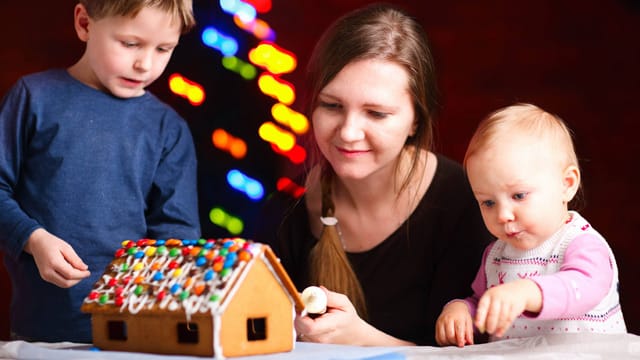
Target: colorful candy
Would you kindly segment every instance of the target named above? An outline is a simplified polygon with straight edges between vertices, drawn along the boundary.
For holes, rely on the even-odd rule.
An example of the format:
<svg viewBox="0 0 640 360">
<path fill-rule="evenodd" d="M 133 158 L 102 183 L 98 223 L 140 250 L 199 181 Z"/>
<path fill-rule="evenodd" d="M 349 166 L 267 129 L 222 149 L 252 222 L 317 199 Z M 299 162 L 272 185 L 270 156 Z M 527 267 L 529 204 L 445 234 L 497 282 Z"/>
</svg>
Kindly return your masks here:
<svg viewBox="0 0 640 360">
<path fill-rule="evenodd" d="M 203 307 L 216 306 L 220 299 L 220 292 L 234 271 L 252 258 L 252 243 L 241 238 L 225 239 L 176 239 L 158 240 L 152 239 L 126 240 L 121 243 L 121 247 L 115 251 L 112 265 L 102 279 L 88 295 L 84 302 L 94 302 L 104 306 L 110 304 L 131 310 L 156 307 L 175 309 L 190 307 Z M 208 301 L 197 300 L 204 296 Z M 191 312 L 199 310 L 194 308 L 189 308 Z"/>
</svg>

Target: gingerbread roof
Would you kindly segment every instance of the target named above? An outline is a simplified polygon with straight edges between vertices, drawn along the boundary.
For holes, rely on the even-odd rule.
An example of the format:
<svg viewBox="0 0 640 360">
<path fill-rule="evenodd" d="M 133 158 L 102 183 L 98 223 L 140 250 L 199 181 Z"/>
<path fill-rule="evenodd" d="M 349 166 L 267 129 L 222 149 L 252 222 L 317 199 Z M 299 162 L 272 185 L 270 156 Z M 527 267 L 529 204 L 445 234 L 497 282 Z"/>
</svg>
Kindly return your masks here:
<svg viewBox="0 0 640 360">
<path fill-rule="evenodd" d="M 272 270 L 290 296 L 299 313 L 304 307 L 297 291 L 275 255 L 267 245 L 239 238 L 225 238 L 227 239 L 167 240 L 141 239 L 137 241 L 126 240 L 116 252 L 114 258 L 83 303 L 82 310 L 86 312 L 128 312 L 134 314 L 139 312 L 160 310 L 174 312 L 184 312 L 188 320 L 193 313 L 215 313 L 223 310 L 227 299 L 236 283 L 242 280 L 244 270 L 257 258 L 262 257 Z"/>
</svg>

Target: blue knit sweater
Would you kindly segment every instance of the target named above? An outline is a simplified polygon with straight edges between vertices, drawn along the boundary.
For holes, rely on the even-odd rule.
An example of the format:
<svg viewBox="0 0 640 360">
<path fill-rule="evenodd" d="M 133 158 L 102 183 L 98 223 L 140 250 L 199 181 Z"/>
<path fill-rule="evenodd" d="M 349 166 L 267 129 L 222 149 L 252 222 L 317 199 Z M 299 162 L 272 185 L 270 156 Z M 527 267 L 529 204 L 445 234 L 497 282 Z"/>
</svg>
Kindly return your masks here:
<svg viewBox="0 0 640 360">
<path fill-rule="evenodd" d="M 89 315 L 80 312 L 80 304 L 112 258 L 122 240 L 145 238 L 198 238 L 200 234 L 197 204 L 196 159 L 192 136 L 186 123 L 175 111 L 148 92 L 137 98 L 117 98 L 84 85 L 70 76 L 66 70 L 56 69 L 22 77 L 6 95 L 0 107 L 0 246 L 12 282 L 11 329 L 17 335 L 39 341 L 60 341 L 91 342 Z M 68 242 L 88 266 L 92 275 L 69 289 L 60 288 L 41 279 L 32 256 L 22 251 L 29 235 L 40 227 Z"/>
</svg>

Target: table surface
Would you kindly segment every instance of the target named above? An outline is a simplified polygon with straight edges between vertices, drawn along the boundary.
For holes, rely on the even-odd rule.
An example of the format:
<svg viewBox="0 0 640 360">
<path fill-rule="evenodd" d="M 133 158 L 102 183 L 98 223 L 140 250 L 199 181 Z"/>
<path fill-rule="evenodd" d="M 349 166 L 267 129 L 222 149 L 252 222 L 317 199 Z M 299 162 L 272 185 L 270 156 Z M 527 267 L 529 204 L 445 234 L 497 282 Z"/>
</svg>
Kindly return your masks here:
<svg viewBox="0 0 640 360">
<path fill-rule="evenodd" d="M 232 358 L 238 360 L 328 360 L 389 360 L 412 359 L 457 359 L 469 357 L 476 359 L 601 359 L 640 359 L 640 336 L 632 334 L 605 335 L 584 333 L 580 334 L 547 335 L 521 339 L 514 339 L 463 347 L 443 347 L 445 348 L 422 346 L 394 347 L 367 347 L 305 343 L 297 342 L 294 351 L 284 353 Z M 147 354 L 96 350 L 91 345 L 68 343 L 29 343 L 21 341 L 0 342 L 0 359 L 95 359 L 108 360 L 127 359 L 156 360 L 192 360 L 203 359 L 202 357 Z"/>
</svg>

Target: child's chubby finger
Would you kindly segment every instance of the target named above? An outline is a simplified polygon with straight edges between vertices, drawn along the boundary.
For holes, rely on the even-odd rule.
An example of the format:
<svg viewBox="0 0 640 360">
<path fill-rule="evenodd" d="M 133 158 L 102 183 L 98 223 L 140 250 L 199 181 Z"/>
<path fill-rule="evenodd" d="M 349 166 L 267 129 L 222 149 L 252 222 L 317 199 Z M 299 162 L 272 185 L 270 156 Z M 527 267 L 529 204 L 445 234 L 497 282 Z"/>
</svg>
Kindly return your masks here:
<svg viewBox="0 0 640 360">
<path fill-rule="evenodd" d="M 455 339 L 457 347 L 464 347 L 464 346 L 466 342 L 466 331 L 462 328 L 458 328 L 456 331 L 455 335 L 456 339 Z"/>
<path fill-rule="evenodd" d="M 475 319 L 474 323 L 476 327 L 481 334 L 485 332 L 486 330 L 486 308 L 482 309 L 478 308 Z"/>
<path fill-rule="evenodd" d="M 446 342 L 449 344 L 453 345 L 457 345 L 457 338 L 456 327 L 455 322 L 450 322 L 446 328 Z"/>
<path fill-rule="evenodd" d="M 472 320 L 470 320 L 465 329 L 465 333 L 464 331 L 465 336 L 464 343 L 466 344 L 473 345 L 474 343 L 474 330 Z"/>
<path fill-rule="evenodd" d="M 90 272 L 85 269 L 78 269 L 68 263 L 65 263 L 60 266 L 56 266 L 54 270 L 62 279 L 70 281 L 79 280 L 83 279 L 90 276 Z"/>
<path fill-rule="evenodd" d="M 471 345 L 473 344 L 473 322 L 471 318 L 462 319 L 456 322 L 455 327 L 455 342 L 458 347 L 463 347 L 468 344 Z"/>
<path fill-rule="evenodd" d="M 487 333 L 491 334 L 495 334 L 498 328 L 499 323 L 500 319 L 501 310 L 499 305 L 492 305 L 492 306 L 487 313 L 486 317 L 484 321 L 484 329 Z"/>
</svg>

